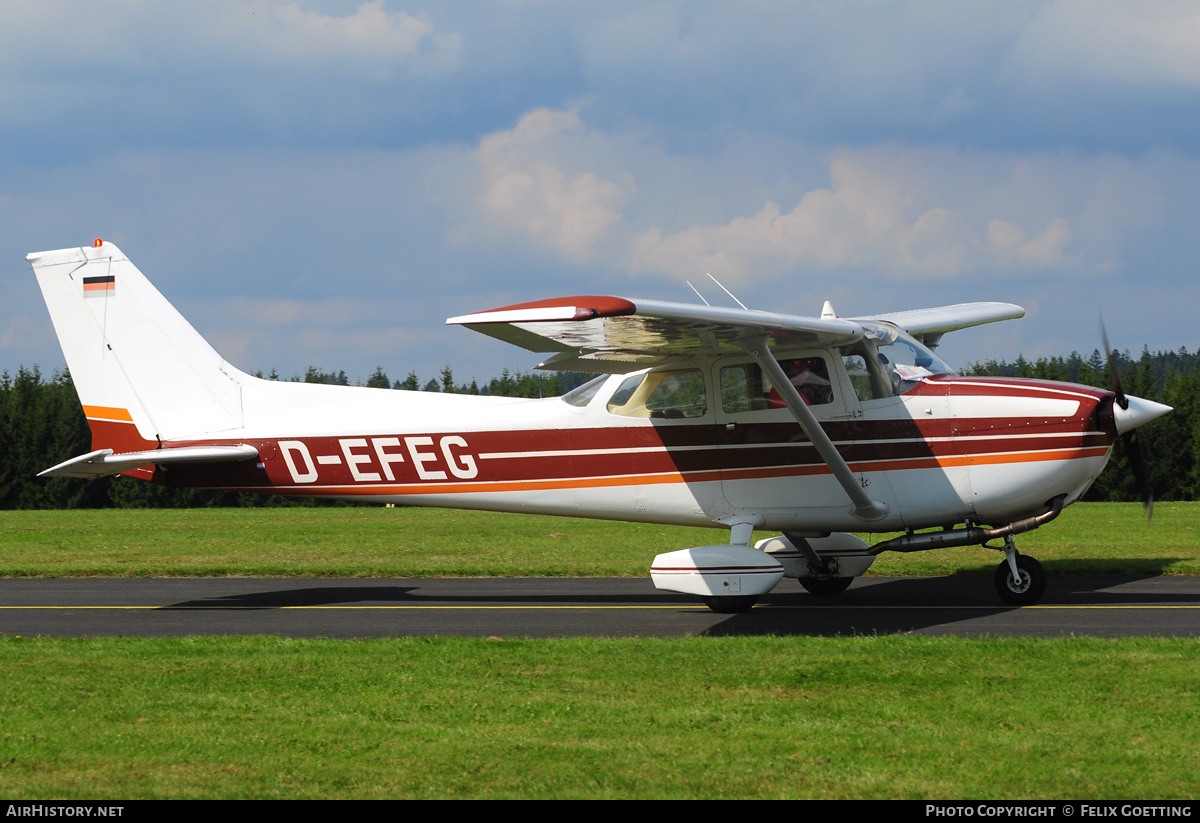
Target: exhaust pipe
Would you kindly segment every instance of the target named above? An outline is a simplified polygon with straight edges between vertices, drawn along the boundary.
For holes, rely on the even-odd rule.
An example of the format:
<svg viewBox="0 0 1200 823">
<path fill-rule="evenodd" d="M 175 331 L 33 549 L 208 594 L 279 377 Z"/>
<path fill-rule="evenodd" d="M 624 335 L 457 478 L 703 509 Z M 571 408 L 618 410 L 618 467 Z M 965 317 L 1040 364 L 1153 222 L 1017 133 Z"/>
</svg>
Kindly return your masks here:
<svg viewBox="0 0 1200 823">
<path fill-rule="evenodd" d="M 974 527 L 944 531 L 939 533 L 908 534 L 882 542 L 871 547 L 868 553 L 874 556 L 886 551 L 913 552 L 972 545 L 982 545 L 991 540 L 1004 538 L 1034 530 L 1058 517 L 1063 509 L 1066 495 L 1062 494 L 1048 501 L 1049 510 L 1041 514 L 1012 523 L 1002 527 L 989 529 Z"/>
</svg>

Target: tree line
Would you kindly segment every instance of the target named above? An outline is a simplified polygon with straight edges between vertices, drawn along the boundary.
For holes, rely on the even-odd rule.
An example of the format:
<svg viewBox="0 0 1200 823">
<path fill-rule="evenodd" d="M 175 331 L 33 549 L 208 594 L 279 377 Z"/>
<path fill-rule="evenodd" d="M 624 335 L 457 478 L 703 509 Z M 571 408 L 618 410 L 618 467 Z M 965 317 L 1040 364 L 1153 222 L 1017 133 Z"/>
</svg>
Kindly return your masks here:
<svg viewBox="0 0 1200 823">
<path fill-rule="evenodd" d="M 59 371 L 46 378 L 37 368 L 19 368 L 15 374 L 0 371 L 0 509 L 328 505 L 321 501 L 164 487 L 118 476 L 93 480 L 35 477 L 44 468 L 91 450 L 91 436 L 69 374 Z M 1126 352 L 1114 352 L 1114 361 L 1126 393 L 1172 405 L 1175 411 L 1140 430 L 1156 500 L 1194 500 L 1200 497 L 1200 467 L 1197 441 L 1200 436 L 1200 414 L 1196 399 L 1200 391 L 1200 351 L 1151 352 L 1145 348 L 1137 359 Z M 380 366 L 362 385 L 381 388 L 517 397 L 558 396 L 588 380 L 590 374 L 505 372 L 485 384 L 457 382 L 449 364 L 435 377 L 424 381 L 414 372 L 393 382 Z M 1068 357 L 972 362 L 962 374 L 1038 378 L 1111 388 L 1108 360 L 1097 350 L 1086 358 L 1073 351 Z M 1118 441 L 1108 466 L 1084 499 L 1093 501 L 1134 501 L 1140 499 L 1123 443 Z M 326 372 L 314 366 L 293 381 L 351 385 L 344 371 Z M 266 379 L 280 379 L 273 370 Z"/>
</svg>

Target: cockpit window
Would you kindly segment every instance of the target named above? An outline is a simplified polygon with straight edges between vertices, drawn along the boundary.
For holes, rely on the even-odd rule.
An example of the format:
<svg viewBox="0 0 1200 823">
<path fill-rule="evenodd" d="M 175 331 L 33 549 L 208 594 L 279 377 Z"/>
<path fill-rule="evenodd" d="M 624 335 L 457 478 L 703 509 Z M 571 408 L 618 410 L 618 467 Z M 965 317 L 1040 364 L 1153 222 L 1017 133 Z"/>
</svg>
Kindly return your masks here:
<svg viewBox="0 0 1200 823">
<path fill-rule="evenodd" d="M 929 349 L 904 332 L 887 323 L 862 322 L 866 333 L 860 341 L 842 350 L 843 362 L 860 402 L 905 394 L 923 380 L 937 374 L 953 374 L 952 370 Z"/>
<path fill-rule="evenodd" d="M 693 369 L 684 370 L 649 372 L 627 378 L 613 395 L 607 406 L 608 412 L 623 416 L 659 419 L 686 419 L 703 417 L 708 412 L 704 378 L 701 371 Z"/>
<path fill-rule="evenodd" d="M 721 396 L 723 412 L 734 413 L 780 408 L 785 408 L 786 404 L 779 392 L 756 362 L 749 362 L 721 368 Z M 820 357 L 780 358 L 779 363 L 807 405 L 811 406 L 827 404 L 833 402 L 833 391 L 825 359 Z"/>
<path fill-rule="evenodd" d="M 595 395 L 608 379 L 609 375 L 600 375 L 568 392 L 560 398 L 570 405 L 583 408 L 588 405 Z"/>
</svg>

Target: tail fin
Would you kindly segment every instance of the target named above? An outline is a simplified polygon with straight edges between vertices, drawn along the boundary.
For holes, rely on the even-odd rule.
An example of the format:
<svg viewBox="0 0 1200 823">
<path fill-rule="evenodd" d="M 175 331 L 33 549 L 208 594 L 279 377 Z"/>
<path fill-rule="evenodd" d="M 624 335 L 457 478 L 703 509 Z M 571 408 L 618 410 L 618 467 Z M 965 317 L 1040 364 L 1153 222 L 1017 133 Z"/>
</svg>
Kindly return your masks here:
<svg viewBox="0 0 1200 823">
<path fill-rule="evenodd" d="M 35 271 L 76 388 L 93 432 L 93 449 L 111 448 L 118 452 L 153 448 L 163 440 L 198 437 L 243 426 L 242 387 L 251 378 L 228 364 L 167 301 L 115 245 L 97 240 L 94 246 L 33 253 L 26 257 Z"/>
</svg>

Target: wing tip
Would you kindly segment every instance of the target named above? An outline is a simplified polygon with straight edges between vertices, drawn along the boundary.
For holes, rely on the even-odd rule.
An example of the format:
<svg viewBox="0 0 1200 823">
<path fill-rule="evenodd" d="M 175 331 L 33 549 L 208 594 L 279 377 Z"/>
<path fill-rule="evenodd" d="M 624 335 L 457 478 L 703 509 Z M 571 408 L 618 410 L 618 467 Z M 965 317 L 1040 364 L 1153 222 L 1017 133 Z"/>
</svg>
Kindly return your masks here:
<svg viewBox="0 0 1200 823">
<path fill-rule="evenodd" d="M 597 318 L 630 315 L 636 313 L 637 306 L 627 299 L 609 296 L 583 295 L 545 299 L 509 305 L 474 313 L 447 318 L 446 325 L 461 325 L 498 323 L 564 321 L 584 321 Z"/>
</svg>

